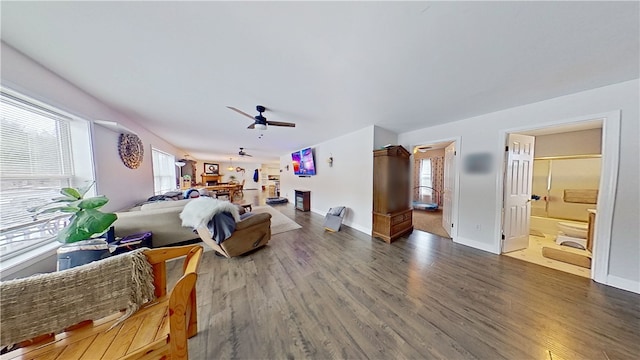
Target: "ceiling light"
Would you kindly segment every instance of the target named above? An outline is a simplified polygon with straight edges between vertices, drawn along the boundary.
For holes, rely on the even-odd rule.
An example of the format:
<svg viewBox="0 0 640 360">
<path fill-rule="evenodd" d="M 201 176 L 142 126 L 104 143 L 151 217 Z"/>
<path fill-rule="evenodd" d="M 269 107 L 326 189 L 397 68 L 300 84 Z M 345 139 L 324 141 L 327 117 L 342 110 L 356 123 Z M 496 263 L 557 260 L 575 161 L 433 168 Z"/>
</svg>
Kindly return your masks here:
<svg viewBox="0 0 640 360">
<path fill-rule="evenodd" d="M 227 169 L 227 170 L 232 171 L 234 170 L 234 168 L 232 164 L 232 158 L 230 158 L 230 165 Z"/>
<path fill-rule="evenodd" d="M 262 130 L 267 130 L 267 126 L 266 124 L 262 124 L 256 123 L 254 127 L 255 129 Z"/>
</svg>

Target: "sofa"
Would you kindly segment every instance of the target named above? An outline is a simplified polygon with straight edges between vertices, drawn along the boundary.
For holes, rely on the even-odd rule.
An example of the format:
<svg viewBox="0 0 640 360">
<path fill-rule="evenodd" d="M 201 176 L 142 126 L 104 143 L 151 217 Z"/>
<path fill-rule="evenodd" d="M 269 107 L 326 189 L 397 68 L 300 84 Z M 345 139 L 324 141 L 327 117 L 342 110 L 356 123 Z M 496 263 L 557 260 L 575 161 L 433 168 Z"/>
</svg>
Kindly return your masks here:
<svg viewBox="0 0 640 360">
<path fill-rule="evenodd" d="M 129 235 L 148 231 L 152 231 L 152 247 L 162 247 L 194 239 L 199 239 L 199 235 L 189 228 L 183 227 L 179 215 L 186 204 L 190 199 L 173 201 L 161 201 L 142 205 L 126 211 L 116 212 L 118 218 L 114 224 L 115 234 L 116 237 L 123 237 Z"/>
<path fill-rule="evenodd" d="M 237 222 L 235 230 L 231 236 L 219 244 L 212 238 L 211 233 L 206 226 L 201 226 L 196 229 L 202 241 L 222 256 L 229 258 L 242 255 L 260 247 L 267 245 L 271 237 L 271 232 L 270 228 L 271 220 L 271 214 L 267 213 L 258 213 L 247 217 Z"/>
<path fill-rule="evenodd" d="M 270 225 L 271 214 L 265 213 L 253 214 L 236 222 L 233 234 L 223 242 L 218 244 L 211 237 L 211 233 L 204 227 L 196 232 L 191 228 L 182 226 L 180 215 L 186 204 L 194 199 L 185 199 L 183 200 L 154 202 L 135 207 L 127 211 L 117 212 L 118 220 L 113 224 L 116 237 L 122 237 L 133 234 L 150 231 L 152 232 L 152 248 L 167 246 L 195 239 L 202 240 L 219 253 L 226 257 L 238 256 L 256 248 L 266 245 L 271 236 Z M 245 209 L 238 205 L 238 213 L 243 214 Z"/>
</svg>

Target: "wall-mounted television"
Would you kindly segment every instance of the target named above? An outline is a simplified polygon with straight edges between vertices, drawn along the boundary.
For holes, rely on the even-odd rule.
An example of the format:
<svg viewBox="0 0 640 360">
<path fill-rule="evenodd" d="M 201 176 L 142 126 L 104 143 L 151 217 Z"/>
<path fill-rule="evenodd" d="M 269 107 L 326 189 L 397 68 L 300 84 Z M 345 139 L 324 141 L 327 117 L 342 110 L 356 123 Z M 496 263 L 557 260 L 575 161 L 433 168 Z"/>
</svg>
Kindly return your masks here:
<svg viewBox="0 0 640 360">
<path fill-rule="evenodd" d="M 292 162 L 293 166 L 294 174 L 300 176 L 307 176 L 316 175 L 316 171 L 312 148 L 308 148 L 292 153 Z"/>
</svg>

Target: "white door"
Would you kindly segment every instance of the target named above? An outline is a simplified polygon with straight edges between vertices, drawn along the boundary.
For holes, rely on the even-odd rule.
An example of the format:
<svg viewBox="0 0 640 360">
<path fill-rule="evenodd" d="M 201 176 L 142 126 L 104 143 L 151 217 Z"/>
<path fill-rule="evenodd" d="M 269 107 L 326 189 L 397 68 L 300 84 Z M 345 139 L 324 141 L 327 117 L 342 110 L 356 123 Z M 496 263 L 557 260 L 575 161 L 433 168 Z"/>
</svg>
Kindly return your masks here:
<svg viewBox="0 0 640 360">
<path fill-rule="evenodd" d="M 455 189 L 455 141 L 445 148 L 444 167 L 443 196 L 442 195 L 443 207 L 442 225 L 450 238 L 451 236 L 453 224 L 452 221 L 452 195 Z"/>
<path fill-rule="evenodd" d="M 535 137 L 516 134 L 508 134 L 507 162 L 504 185 L 503 226 L 503 234 L 502 253 L 528 248 L 531 205 L 530 201 L 531 197 L 531 184 L 533 172 L 534 142 Z"/>
</svg>

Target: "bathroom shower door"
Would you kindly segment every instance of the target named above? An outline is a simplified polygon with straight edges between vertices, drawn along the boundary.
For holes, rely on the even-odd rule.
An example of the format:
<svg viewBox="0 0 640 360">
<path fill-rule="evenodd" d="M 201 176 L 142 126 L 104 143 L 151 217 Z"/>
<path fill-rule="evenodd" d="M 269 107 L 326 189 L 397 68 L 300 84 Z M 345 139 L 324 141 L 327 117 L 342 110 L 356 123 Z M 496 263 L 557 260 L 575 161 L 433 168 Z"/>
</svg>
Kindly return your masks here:
<svg viewBox="0 0 640 360">
<path fill-rule="evenodd" d="M 528 247 L 531 206 L 531 194 L 533 170 L 534 145 L 535 137 L 517 134 L 508 134 L 507 160 L 504 187 L 503 222 L 502 249 L 503 253 L 519 250 Z"/>
</svg>

